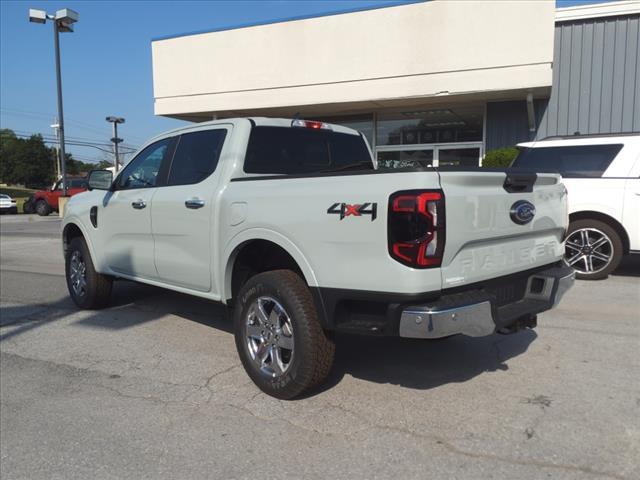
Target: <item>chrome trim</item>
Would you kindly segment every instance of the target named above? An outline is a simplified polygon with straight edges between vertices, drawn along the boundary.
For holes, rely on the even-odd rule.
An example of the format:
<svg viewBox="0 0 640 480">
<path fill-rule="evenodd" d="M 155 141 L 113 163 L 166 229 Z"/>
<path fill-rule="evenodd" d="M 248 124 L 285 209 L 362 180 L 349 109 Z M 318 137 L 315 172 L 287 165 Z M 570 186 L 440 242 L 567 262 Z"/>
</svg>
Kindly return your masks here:
<svg viewBox="0 0 640 480">
<path fill-rule="evenodd" d="M 427 306 L 417 306 L 403 311 L 401 316 L 399 333 L 401 337 L 416 338 L 439 338 L 457 334 L 463 334 L 474 337 L 490 335 L 496 330 L 492 315 L 490 301 L 485 301 L 480 303 L 442 310 L 434 310 Z"/>
<path fill-rule="evenodd" d="M 496 329 L 496 322 L 493 316 L 492 305 L 488 299 L 477 303 L 455 306 L 440 307 L 432 305 L 418 305 L 408 307 L 402 312 L 399 325 L 399 333 L 400 337 L 434 339 L 459 334 L 475 337 L 491 335 Z M 520 301 L 524 303 L 533 301 L 539 306 L 541 301 L 546 306 L 545 311 L 553 308 L 558 304 L 564 295 L 573 285 L 575 281 L 575 272 L 567 267 L 553 268 L 533 274 L 529 277 L 524 297 Z M 539 292 L 531 292 L 534 279 L 545 281 Z M 524 310 L 523 315 L 529 314 Z"/>
<path fill-rule="evenodd" d="M 576 276 L 575 271 L 570 272 L 572 273 L 558 279 L 558 286 L 555 294 L 555 298 L 553 300 L 553 308 L 557 305 L 568 290 L 574 285 Z"/>
<path fill-rule="evenodd" d="M 201 208 L 205 206 L 205 201 L 201 199 L 197 198 L 186 199 L 185 204 L 186 208 L 193 209 L 197 209 Z"/>
</svg>

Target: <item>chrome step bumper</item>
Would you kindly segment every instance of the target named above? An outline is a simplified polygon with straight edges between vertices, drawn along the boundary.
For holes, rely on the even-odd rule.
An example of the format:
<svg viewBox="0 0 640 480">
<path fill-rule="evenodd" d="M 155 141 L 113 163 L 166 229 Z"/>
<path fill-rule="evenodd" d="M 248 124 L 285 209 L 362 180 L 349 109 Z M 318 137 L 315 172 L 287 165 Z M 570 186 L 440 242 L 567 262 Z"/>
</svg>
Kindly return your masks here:
<svg viewBox="0 0 640 480">
<path fill-rule="evenodd" d="M 490 335 L 500 328 L 507 328 L 523 317 L 535 318 L 536 314 L 550 309 L 556 306 L 564 295 L 572 286 L 575 280 L 575 272 L 569 267 L 564 266 L 551 268 L 528 276 L 525 293 L 522 298 L 510 303 L 498 306 L 496 300 L 492 295 L 479 291 L 444 296 L 438 300 L 426 305 L 418 305 L 407 307 L 402 311 L 399 327 L 400 337 L 435 339 L 457 334 L 462 334 L 474 337 Z"/>
</svg>

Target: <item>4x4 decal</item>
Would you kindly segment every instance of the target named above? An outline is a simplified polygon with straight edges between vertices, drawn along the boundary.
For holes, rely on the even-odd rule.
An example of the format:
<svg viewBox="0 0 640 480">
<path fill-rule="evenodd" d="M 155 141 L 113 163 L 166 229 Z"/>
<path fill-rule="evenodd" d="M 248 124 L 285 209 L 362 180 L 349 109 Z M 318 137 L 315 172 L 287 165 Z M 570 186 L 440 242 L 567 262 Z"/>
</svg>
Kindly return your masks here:
<svg viewBox="0 0 640 480">
<path fill-rule="evenodd" d="M 328 214 L 335 214 L 340 215 L 340 220 L 341 220 L 348 216 L 354 216 L 371 215 L 371 221 L 375 220 L 377 216 L 377 203 L 350 204 L 342 203 L 334 203 L 327 211 Z"/>
</svg>

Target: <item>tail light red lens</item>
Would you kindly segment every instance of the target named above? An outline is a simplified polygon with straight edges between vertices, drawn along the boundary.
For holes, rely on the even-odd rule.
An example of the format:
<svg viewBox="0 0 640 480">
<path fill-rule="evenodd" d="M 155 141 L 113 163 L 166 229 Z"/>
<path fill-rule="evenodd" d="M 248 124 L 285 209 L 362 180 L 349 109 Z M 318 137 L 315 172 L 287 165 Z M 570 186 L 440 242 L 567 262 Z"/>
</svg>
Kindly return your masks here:
<svg viewBox="0 0 640 480">
<path fill-rule="evenodd" d="M 441 190 L 414 190 L 397 192 L 392 195 L 389 200 L 388 231 L 388 246 L 391 257 L 401 263 L 414 268 L 433 268 L 441 265 L 445 241 L 445 213 L 444 196 Z"/>
</svg>

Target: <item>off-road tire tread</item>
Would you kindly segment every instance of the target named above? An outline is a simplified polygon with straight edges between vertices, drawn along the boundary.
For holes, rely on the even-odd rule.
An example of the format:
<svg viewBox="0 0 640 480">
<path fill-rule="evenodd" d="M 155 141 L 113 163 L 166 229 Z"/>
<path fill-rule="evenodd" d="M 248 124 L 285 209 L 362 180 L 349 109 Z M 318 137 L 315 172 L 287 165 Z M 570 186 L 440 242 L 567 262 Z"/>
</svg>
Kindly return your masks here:
<svg viewBox="0 0 640 480">
<path fill-rule="evenodd" d="M 283 290 L 287 292 L 286 300 L 296 312 L 303 312 L 302 316 L 295 316 L 288 310 L 296 325 L 296 341 L 298 345 L 302 344 L 311 349 L 310 360 L 299 365 L 296 378 L 285 387 L 273 392 L 266 392 L 280 399 L 291 399 L 314 387 L 326 379 L 332 367 L 335 354 L 335 345 L 326 335 L 320 324 L 311 294 L 307 286 L 299 275 L 289 270 L 274 270 L 258 274 L 248 280 L 239 293 L 237 308 L 242 310 L 245 306 L 240 304 L 240 300 L 244 295 L 245 291 L 262 282 Z"/>
</svg>

